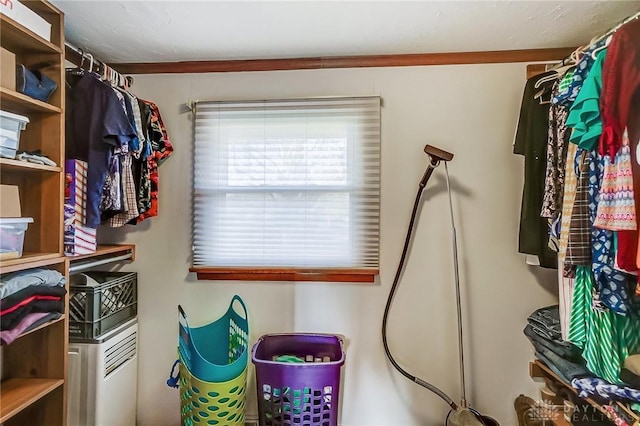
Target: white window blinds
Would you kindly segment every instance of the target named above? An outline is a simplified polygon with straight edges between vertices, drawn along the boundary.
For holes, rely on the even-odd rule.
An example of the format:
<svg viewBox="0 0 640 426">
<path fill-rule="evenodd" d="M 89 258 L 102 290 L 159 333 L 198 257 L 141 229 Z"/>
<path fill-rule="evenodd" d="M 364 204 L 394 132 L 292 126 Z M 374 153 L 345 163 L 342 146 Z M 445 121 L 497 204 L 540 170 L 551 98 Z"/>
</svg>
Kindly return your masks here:
<svg viewBox="0 0 640 426">
<path fill-rule="evenodd" d="M 193 265 L 219 267 L 378 268 L 379 247 L 380 129 L 380 97 L 375 97 L 228 102 L 198 102 L 195 114 L 193 244 Z"/>
</svg>

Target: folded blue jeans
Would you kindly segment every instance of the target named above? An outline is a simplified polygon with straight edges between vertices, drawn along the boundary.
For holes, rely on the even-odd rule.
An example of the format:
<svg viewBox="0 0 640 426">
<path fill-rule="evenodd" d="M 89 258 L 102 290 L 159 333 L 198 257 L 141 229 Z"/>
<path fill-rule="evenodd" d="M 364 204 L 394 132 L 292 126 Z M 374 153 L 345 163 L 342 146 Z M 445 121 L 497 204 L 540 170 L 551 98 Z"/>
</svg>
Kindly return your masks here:
<svg viewBox="0 0 640 426">
<path fill-rule="evenodd" d="M 567 383 L 571 383 L 572 380 L 578 378 L 591 377 L 595 376 L 587 368 L 583 366 L 564 359 L 560 357 L 552 351 L 534 342 L 534 346 L 536 350 L 536 356 L 545 363 L 548 367 L 562 378 Z"/>
<path fill-rule="evenodd" d="M 532 325 L 539 333 L 543 334 L 552 340 L 556 338 L 561 339 L 561 328 L 559 316 L 559 305 L 553 305 L 546 307 L 540 308 L 533 312 L 528 318 L 528 323 Z"/>
<path fill-rule="evenodd" d="M 537 334 L 533 327 L 529 323 L 523 331 L 532 343 L 535 342 L 552 351 L 562 358 L 581 364 L 583 364 L 584 360 L 581 356 L 581 350 L 576 346 L 566 341 L 552 340 L 549 339 Z"/>
</svg>

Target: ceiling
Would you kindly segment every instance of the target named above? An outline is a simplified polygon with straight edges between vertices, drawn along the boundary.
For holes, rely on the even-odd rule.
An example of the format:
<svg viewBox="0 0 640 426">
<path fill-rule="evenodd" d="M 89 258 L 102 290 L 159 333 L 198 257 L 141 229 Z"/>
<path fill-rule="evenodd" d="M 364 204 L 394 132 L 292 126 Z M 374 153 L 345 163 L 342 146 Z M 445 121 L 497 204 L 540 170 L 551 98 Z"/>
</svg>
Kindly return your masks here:
<svg viewBox="0 0 640 426">
<path fill-rule="evenodd" d="M 640 11 L 640 1 L 305 1 L 96 1 L 90 0 L 76 1 L 52 0 L 65 14 L 66 37 L 69 42 L 90 52 L 98 59 L 111 63 L 134 62 L 169 62 L 191 60 L 228 60 L 451 52 L 546 48 L 578 46 L 603 33 L 628 16 Z"/>
</svg>

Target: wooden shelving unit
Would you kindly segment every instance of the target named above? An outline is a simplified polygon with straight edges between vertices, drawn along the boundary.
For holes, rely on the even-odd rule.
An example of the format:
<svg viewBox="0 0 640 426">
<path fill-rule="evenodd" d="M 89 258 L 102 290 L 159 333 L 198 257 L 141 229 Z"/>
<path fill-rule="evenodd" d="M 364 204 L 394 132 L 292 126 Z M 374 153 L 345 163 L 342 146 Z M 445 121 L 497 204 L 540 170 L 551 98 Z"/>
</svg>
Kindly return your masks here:
<svg viewBox="0 0 640 426">
<path fill-rule="evenodd" d="M 13 272 L 25 269 L 48 266 L 64 262 L 64 258 L 58 253 L 27 252 L 23 252 L 23 256 L 19 258 L 2 261 L 0 263 L 0 271 L 3 273 Z"/>
<path fill-rule="evenodd" d="M 4 48 L 13 51 L 19 51 L 33 53 L 47 53 L 62 54 L 63 45 L 59 46 L 51 42 L 46 40 L 14 20 L 4 15 L 0 15 L 0 25 L 2 28 L 2 44 Z"/>
<path fill-rule="evenodd" d="M 58 85 L 48 102 L 39 101 L 9 88 L 0 87 L 0 109 L 25 116 L 29 119 L 26 129 L 21 132 L 19 150 L 38 151 L 55 162 L 57 166 L 47 166 L 0 158 L 0 183 L 18 186 L 22 216 L 33 218 L 34 222 L 29 224 L 25 234 L 23 256 L 17 259 L 0 261 L 0 274 L 40 267 L 56 270 L 68 277 L 67 263 L 63 253 L 64 158 L 65 154 L 64 131 L 65 86 L 64 65 L 64 15 L 46 0 L 22 1 L 22 3 L 52 25 L 50 42 L 7 16 L 0 14 L 0 45 L 14 54 L 17 64 L 23 64 L 28 68 L 36 67 Z M 30 425 L 66 426 L 66 388 L 68 336 L 68 315 L 64 315 L 20 336 L 9 345 L 3 347 L 1 360 L 2 378 L 0 385 L 0 422 L 3 426 Z M 69 298 L 64 298 L 67 311 Z"/>
<path fill-rule="evenodd" d="M 9 109 L 17 113 L 23 114 L 34 113 L 55 113 L 59 114 L 63 112 L 60 107 L 34 99 L 21 93 L 5 88 L 0 88 L 0 102 L 3 108 Z"/>
<path fill-rule="evenodd" d="M 0 423 L 3 423 L 10 419 L 16 414 L 42 398 L 57 388 L 64 385 L 64 379 L 43 379 L 17 378 L 3 381 L 0 390 L 0 398 L 2 401 L 2 410 L 0 416 Z"/>
<path fill-rule="evenodd" d="M 59 173 L 62 172 L 62 167 L 58 166 L 52 166 L 44 165 L 22 161 L 12 159 L 0 158 L 0 167 L 6 170 L 30 172 L 34 170 L 39 170 L 39 171 Z"/>
</svg>

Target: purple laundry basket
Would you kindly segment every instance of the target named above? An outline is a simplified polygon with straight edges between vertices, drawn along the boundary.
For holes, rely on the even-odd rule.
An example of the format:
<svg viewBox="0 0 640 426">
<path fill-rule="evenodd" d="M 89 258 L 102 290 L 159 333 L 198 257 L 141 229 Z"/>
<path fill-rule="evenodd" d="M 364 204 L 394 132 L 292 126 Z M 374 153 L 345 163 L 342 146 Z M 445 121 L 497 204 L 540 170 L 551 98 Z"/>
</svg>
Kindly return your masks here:
<svg viewBox="0 0 640 426">
<path fill-rule="evenodd" d="M 340 336 L 324 334 L 292 333 L 290 334 L 267 334 L 259 338 L 252 349 L 252 361 L 255 365 L 259 419 L 259 426 L 338 426 L 340 375 L 345 359 L 343 340 Z M 281 355 L 295 356 L 304 360 L 309 356 L 325 362 L 290 363 L 272 360 Z"/>
</svg>

